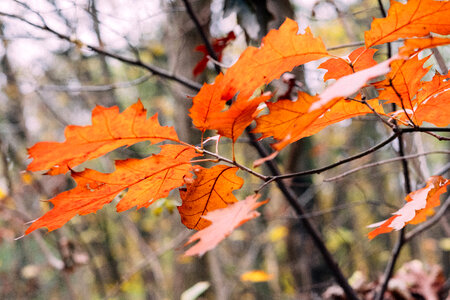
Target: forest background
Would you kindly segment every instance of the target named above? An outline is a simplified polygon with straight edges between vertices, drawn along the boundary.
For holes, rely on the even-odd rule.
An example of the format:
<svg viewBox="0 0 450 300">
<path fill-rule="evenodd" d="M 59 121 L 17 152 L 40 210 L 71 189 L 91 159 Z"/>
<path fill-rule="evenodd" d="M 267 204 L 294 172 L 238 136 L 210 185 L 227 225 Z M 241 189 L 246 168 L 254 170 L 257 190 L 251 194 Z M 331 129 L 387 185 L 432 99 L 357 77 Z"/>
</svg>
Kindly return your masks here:
<svg viewBox="0 0 450 300">
<path fill-rule="evenodd" d="M 53 176 L 26 172 L 27 148 L 42 140 L 64 140 L 63 130 L 69 124 L 87 125 L 91 122 L 91 110 L 97 105 L 109 106 L 118 105 L 122 110 L 141 99 L 150 116 L 157 112 L 161 124 L 174 126 L 181 140 L 198 143 L 200 133 L 194 130 L 188 111 L 197 88 L 213 79 L 217 68 L 210 62 L 206 70 L 195 76 L 192 71 L 205 54 L 194 49 L 207 39 L 222 38 L 232 30 L 237 37 L 224 50 L 220 65 L 225 68 L 233 64 L 248 45 L 258 46 L 270 28 L 278 28 L 287 17 L 296 20 L 302 28 L 310 26 L 315 36 L 319 36 L 334 55 L 346 55 L 363 44 L 364 34 L 374 17 L 382 17 L 390 5 L 381 1 L 189 1 L 202 29 L 197 27 L 186 7 L 186 1 L 123 1 L 116 0 L 62 1 L 48 0 L 23 2 L 10 0 L 0 3 L 1 68 L 0 121 L 1 174 L 0 179 L 0 298 L 73 299 L 101 298 L 158 299 L 194 299 L 201 292 L 205 298 L 293 299 L 343 292 L 330 289 L 334 280 L 313 242 L 278 189 L 268 185 L 263 195 L 272 200 L 260 209 L 262 216 L 242 226 L 216 248 L 200 258 L 185 257 L 183 244 L 192 233 L 181 224 L 175 207 L 181 203 L 178 194 L 174 193 L 144 209 L 116 213 L 112 204 L 97 213 L 75 218 L 61 229 L 48 233 L 40 230 L 20 239 L 29 223 L 49 209 L 48 199 L 74 185 L 65 175 Z M 398 156 L 399 146 L 393 144 L 362 159 L 320 174 L 295 178 L 286 181 L 308 212 L 303 218 L 311 219 L 318 227 L 327 247 L 352 285 L 373 290 L 391 257 L 391 250 L 396 242 L 396 234 L 383 235 L 369 242 L 367 225 L 384 219 L 401 206 L 405 195 L 400 160 L 374 166 L 336 180 L 329 179 L 362 165 Z M 361 116 L 329 127 L 314 136 L 291 145 L 275 158 L 284 173 L 311 169 L 330 164 L 375 145 L 386 136 L 385 127 L 373 116 Z M 397 264 L 398 293 L 411 293 L 403 273 L 417 273 L 431 282 L 425 289 L 431 289 L 432 283 L 438 286 L 433 292 L 448 292 L 449 282 L 442 279 L 439 267 L 449 275 L 450 226 L 445 214 L 434 227 L 409 242 L 400 254 Z M 421 188 L 430 175 L 448 175 L 448 144 L 428 135 L 413 133 L 405 137 L 405 155 L 441 151 L 408 159 L 413 190 Z M 324 69 L 317 69 L 322 60 L 294 69 L 295 81 L 289 75 L 272 83 L 271 90 L 282 95 L 289 87 L 315 94 L 324 90 Z M 141 158 L 148 155 L 148 144 L 138 144 L 128 148 L 122 148 L 82 166 L 108 172 L 113 170 L 112 160 L 130 157 Z M 431 70 L 446 74 L 450 56 L 448 47 L 429 49 Z M 242 136 L 235 146 L 237 160 L 249 166 L 259 157 L 258 153 L 245 145 L 251 143 L 250 137 Z M 241 200 L 261 185 L 259 179 L 239 172 L 247 184 L 234 194 Z M 33 27 L 28 22 L 38 24 L 42 21 L 70 37 L 68 41 L 52 32 Z M 389 57 L 388 46 L 381 45 L 374 58 L 380 62 Z M 231 158 L 231 144 L 224 141 L 219 152 Z M 263 270 L 261 283 L 253 273 L 242 274 L 254 270 Z M 389 45 L 394 53 L 401 42 Z M 86 48 L 88 44 L 97 45 L 99 51 Z"/>
</svg>

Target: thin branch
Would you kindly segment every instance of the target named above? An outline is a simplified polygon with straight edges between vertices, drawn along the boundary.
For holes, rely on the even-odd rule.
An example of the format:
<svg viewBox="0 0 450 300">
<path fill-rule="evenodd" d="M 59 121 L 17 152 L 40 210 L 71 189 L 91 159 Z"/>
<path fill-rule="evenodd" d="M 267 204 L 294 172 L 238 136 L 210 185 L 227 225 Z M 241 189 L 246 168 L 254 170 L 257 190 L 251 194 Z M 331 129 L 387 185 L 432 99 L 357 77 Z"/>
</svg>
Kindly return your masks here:
<svg viewBox="0 0 450 300">
<path fill-rule="evenodd" d="M 318 250 L 321 254 L 326 264 L 330 270 L 338 284 L 340 285 L 347 297 L 347 299 L 353 300 L 357 300 L 358 298 L 357 294 L 349 284 L 346 278 L 343 274 L 339 266 L 332 255 L 327 248 L 318 231 L 310 219 L 306 218 L 300 218 L 306 214 L 306 212 L 302 206 L 296 200 L 296 196 L 292 189 L 287 186 L 284 181 L 280 178 L 280 171 L 277 165 L 273 160 L 264 162 L 276 179 L 276 183 L 290 205 L 293 209 L 303 225 L 307 233 L 309 234 Z M 256 149 L 260 157 L 267 157 L 268 153 L 257 140 L 254 134 L 247 127 L 246 132 L 251 141 L 252 146 Z"/>
<path fill-rule="evenodd" d="M 271 177 L 267 176 L 266 176 L 256 172 L 249 168 L 245 166 L 238 163 L 237 162 L 221 156 L 219 154 L 202 149 L 203 150 L 198 150 L 206 154 L 212 156 L 216 158 L 220 161 L 223 161 L 235 166 L 259 178 L 263 180 L 267 180 Z"/>
<path fill-rule="evenodd" d="M 103 92 L 121 88 L 126 88 L 138 85 L 145 82 L 151 78 L 154 74 L 147 74 L 136 79 L 130 81 L 113 83 L 104 85 L 87 85 L 76 87 L 57 85 L 43 85 L 37 88 L 39 90 L 48 91 L 46 90 L 54 91 L 74 93 L 85 92 Z"/>
<path fill-rule="evenodd" d="M 221 72 L 220 66 L 215 63 L 218 59 L 218 58 L 202 27 L 188 0 L 182 0 L 191 19 L 194 23 L 204 43 L 208 53 L 213 59 L 214 66 L 217 73 Z"/>
<path fill-rule="evenodd" d="M 260 190 L 270 183 L 274 181 L 279 181 L 277 180 L 283 179 L 302 176 L 313 174 L 319 174 L 323 172 L 349 162 L 363 157 L 378 150 L 391 142 L 402 133 L 398 132 L 392 135 L 388 138 L 382 142 L 356 155 L 347 158 L 327 166 L 310 170 L 293 173 L 281 175 L 274 176 L 272 177 L 257 189 Z"/>
<path fill-rule="evenodd" d="M 355 47 L 366 45 L 364 41 L 358 41 L 360 42 L 356 42 L 340 45 L 336 46 L 327 48 L 327 51 L 339 50 L 339 49 Z"/>
<path fill-rule="evenodd" d="M 0 12 L 0 16 L 3 16 L 19 20 L 29 25 L 47 32 L 51 33 L 61 39 L 69 42 L 75 45 L 79 46 L 83 46 L 92 51 L 97 53 L 120 61 L 128 64 L 143 68 L 147 70 L 153 74 L 169 80 L 177 82 L 183 85 L 196 91 L 200 90 L 201 86 L 200 84 L 184 77 L 173 74 L 166 70 L 143 62 L 140 60 L 136 60 L 132 59 L 107 51 L 102 48 L 92 45 L 84 43 L 67 35 L 58 32 L 46 25 L 41 25 L 31 22 L 20 16 L 2 12 Z"/>
<path fill-rule="evenodd" d="M 339 180 L 349 175 L 359 171 L 365 169 L 389 163 L 394 162 L 405 159 L 411 159 L 432 154 L 450 154 L 450 151 L 428 151 L 430 152 L 426 152 L 409 155 L 398 157 L 393 158 L 368 164 L 349 170 L 339 175 L 329 178 L 322 180 L 325 182 L 330 182 L 334 181 Z"/>
<path fill-rule="evenodd" d="M 408 242 L 416 236 L 421 233 L 425 231 L 435 225 L 444 215 L 446 211 L 450 205 L 450 197 L 448 197 L 444 202 L 444 203 L 436 214 L 426 222 L 417 227 L 406 234 L 404 241 L 406 243 Z"/>
</svg>

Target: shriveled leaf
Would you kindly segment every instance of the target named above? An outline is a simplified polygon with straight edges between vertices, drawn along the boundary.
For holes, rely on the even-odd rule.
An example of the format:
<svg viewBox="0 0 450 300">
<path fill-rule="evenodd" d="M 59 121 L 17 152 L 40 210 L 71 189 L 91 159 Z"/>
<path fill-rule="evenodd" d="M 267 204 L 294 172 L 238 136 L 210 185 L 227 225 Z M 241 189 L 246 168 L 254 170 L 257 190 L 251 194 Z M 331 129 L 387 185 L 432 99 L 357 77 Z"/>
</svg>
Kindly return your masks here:
<svg viewBox="0 0 450 300">
<path fill-rule="evenodd" d="M 251 270 L 253 271 L 248 271 L 244 273 L 240 276 L 240 280 L 242 281 L 257 282 L 265 282 L 270 280 L 273 279 L 273 275 L 271 274 L 269 274 L 262 270 Z"/>
<path fill-rule="evenodd" d="M 225 37 L 217 39 L 214 39 L 211 44 L 214 51 L 214 52 L 217 56 L 218 61 L 221 62 L 222 60 L 222 55 L 223 51 L 230 42 L 236 38 L 236 37 L 233 31 L 231 31 Z M 193 76 L 197 76 L 203 72 L 206 67 L 209 60 L 208 56 L 209 54 L 205 45 L 204 46 L 203 44 L 196 47 L 195 50 L 203 53 L 204 55 L 202 59 L 196 65 L 193 70 Z"/>
<path fill-rule="evenodd" d="M 272 146 L 278 151 L 287 145 L 296 141 L 304 137 L 310 136 L 318 132 L 328 126 L 346 119 L 373 112 L 365 105 L 354 101 L 339 100 L 328 107 L 313 112 L 309 112 L 310 107 L 314 102 L 319 100 L 317 96 L 311 96 L 306 93 L 302 92 L 298 94 L 298 98 L 295 102 L 288 100 L 280 100 L 274 103 L 267 103 L 270 113 L 257 118 L 257 125 L 253 132 L 262 134 L 261 138 L 272 137 L 279 141 Z M 379 113 L 384 114 L 383 108 L 377 100 L 369 100 L 368 103 Z"/>
<path fill-rule="evenodd" d="M 243 200 L 230 205 L 225 208 L 213 211 L 202 217 L 204 219 L 208 220 L 209 226 L 197 232 L 191 236 L 186 244 L 187 245 L 199 240 L 195 245 L 188 249 L 185 253 L 186 256 L 201 255 L 214 248 L 236 228 L 248 221 L 259 216 L 260 215 L 255 209 L 264 204 L 267 203 L 268 199 L 262 202 L 256 202 L 261 195 L 252 195 Z"/>
<path fill-rule="evenodd" d="M 355 50 L 346 58 L 332 58 L 322 63 L 318 68 L 326 69 L 327 71 L 324 76 L 324 80 L 326 81 L 330 79 L 338 79 L 342 77 L 368 68 L 373 66 L 377 64 L 373 57 L 374 53 L 378 50 L 374 49 L 366 49 L 364 46 Z"/>
<path fill-rule="evenodd" d="M 408 202 L 400 209 L 394 213 L 392 217 L 384 221 L 369 225 L 368 227 L 379 227 L 371 232 L 367 235 L 371 239 L 380 234 L 402 229 L 407 224 L 417 224 L 425 221 L 428 216 L 434 214 L 434 208 L 440 205 L 440 195 L 444 193 L 450 183 L 450 181 L 440 176 L 432 176 L 427 181 L 427 185 L 423 188 L 410 193 L 405 199 Z"/>
<path fill-rule="evenodd" d="M 226 207 L 231 203 L 238 202 L 232 192 L 242 187 L 244 180 L 236 175 L 238 168 L 224 165 L 217 165 L 207 169 L 199 167 L 196 171 L 196 178 L 191 182 L 186 182 L 186 189 L 181 189 L 180 194 L 182 201 L 182 205 L 178 207 L 182 223 L 190 229 L 200 230 L 208 226 L 210 222 L 202 217 L 211 211 Z"/>
<path fill-rule="evenodd" d="M 379 99 L 385 100 L 389 100 L 389 103 L 394 103 L 403 108 L 408 109 L 413 109 L 415 100 L 414 96 L 421 87 L 420 83 L 422 78 L 427 74 L 431 66 L 424 68 L 423 65 L 428 60 L 429 56 L 419 60 L 417 55 L 407 60 L 398 60 L 391 63 L 391 71 L 386 75 L 386 79 L 375 84 L 375 87 L 379 89 Z"/>
<path fill-rule="evenodd" d="M 386 18 L 376 19 L 372 22 L 371 29 L 365 32 L 365 42 L 367 48 L 377 45 L 394 41 L 401 38 L 420 37 L 427 36 L 431 32 L 437 33 L 443 35 L 450 34 L 450 3 L 449 1 L 419 0 L 410 0 L 405 4 L 396 1 L 392 1 Z"/>
<path fill-rule="evenodd" d="M 227 137 L 231 139 L 235 142 L 245 129 L 255 118 L 259 112 L 258 108 L 259 104 L 268 100 L 271 98 L 271 94 L 260 96 L 248 101 L 237 101 L 232 104 L 229 109 L 223 112 L 216 113 L 212 115 L 211 126 L 212 127 L 217 130 L 220 135 Z"/>
<path fill-rule="evenodd" d="M 349 75 L 340 78 L 333 84 L 327 88 L 320 95 L 320 100 L 313 103 L 309 109 L 309 112 L 313 112 L 315 110 L 319 110 L 331 105 L 331 102 L 336 102 L 335 98 L 346 97 L 356 93 L 363 87 L 364 87 L 369 80 L 379 76 L 387 74 L 390 70 L 390 64 L 394 61 L 401 58 L 397 55 L 383 62 L 371 67 Z"/>
<path fill-rule="evenodd" d="M 72 176 L 78 185 L 74 188 L 60 194 L 49 201 L 55 206 L 31 225 L 26 231 L 26 235 L 40 227 L 47 227 L 49 231 L 59 228 L 76 215 L 84 215 L 95 212 L 113 200 L 122 190 L 129 189 L 117 206 L 118 211 L 126 210 L 135 206 L 139 208 L 148 206 L 158 199 L 168 196 L 170 191 L 185 184 L 184 177 L 191 169 L 190 160 L 199 155 L 193 148 L 179 145 L 163 145 L 160 153 L 144 159 L 129 159 L 116 162 L 116 171 L 106 174 L 90 169 L 80 172 L 74 172 Z"/>
<path fill-rule="evenodd" d="M 166 140 L 179 141 L 175 130 L 171 127 L 164 127 L 160 126 L 156 114 L 148 120 L 146 116 L 147 113 L 140 100 L 120 114 L 117 106 L 109 108 L 98 106 L 92 111 L 92 125 L 86 126 L 78 126 L 70 125 L 66 127 L 65 132 L 66 141 L 61 143 L 57 142 L 39 142 L 28 150 L 30 156 L 33 160 L 28 166 L 27 170 L 32 171 L 48 170 L 47 174 L 53 175 L 65 173 L 70 169 L 88 160 L 99 157 L 113 150 L 123 146 L 129 146 L 142 141 L 149 141 L 154 144 Z"/>
</svg>

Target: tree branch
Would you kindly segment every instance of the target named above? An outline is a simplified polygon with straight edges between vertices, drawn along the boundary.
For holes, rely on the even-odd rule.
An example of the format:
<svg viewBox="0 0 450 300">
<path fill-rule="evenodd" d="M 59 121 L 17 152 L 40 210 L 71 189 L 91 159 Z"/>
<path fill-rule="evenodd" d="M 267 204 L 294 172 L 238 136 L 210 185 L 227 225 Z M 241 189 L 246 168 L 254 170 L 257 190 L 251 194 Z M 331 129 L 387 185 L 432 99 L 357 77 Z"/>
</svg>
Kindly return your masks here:
<svg viewBox="0 0 450 300">
<path fill-rule="evenodd" d="M 153 74 L 169 80 L 177 82 L 183 85 L 196 91 L 200 90 L 201 86 L 200 84 L 184 77 L 173 74 L 166 70 L 153 65 L 147 64 L 138 59 L 138 60 L 131 59 L 108 51 L 96 46 L 90 44 L 86 44 L 79 40 L 58 32 L 46 25 L 41 25 L 31 22 L 20 16 L 15 15 L 2 12 L 0 12 L 0 16 L 3 16 L 11 18 L 16 19 L 36 28 L 49 32 L 61 39 L 69 42 L 75 45 L 79 46 L 83 46 L 92 51 L 105 56 L 118 60 L 122 62 L 142 68 L 147 70 Z"/>
</svg>

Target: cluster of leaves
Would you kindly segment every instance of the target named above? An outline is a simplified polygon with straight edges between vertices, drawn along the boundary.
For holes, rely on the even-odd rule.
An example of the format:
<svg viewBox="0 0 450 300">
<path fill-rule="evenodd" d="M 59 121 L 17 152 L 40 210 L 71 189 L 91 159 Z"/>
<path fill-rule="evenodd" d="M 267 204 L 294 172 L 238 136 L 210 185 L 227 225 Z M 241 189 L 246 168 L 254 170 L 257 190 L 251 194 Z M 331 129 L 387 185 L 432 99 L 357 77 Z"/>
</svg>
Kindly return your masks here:
<svg viewBox="0 0 450 300">
<path fill-rule="evenodd" d="M 277 141 L 272 145 L 275 154 L 290 144 L 313 134 L 334 123 L 365 114 L 374 114 L 395 130 L 396 123 L 415 128 L 426 121 L 440 127 L 450 124 L 450 77 L 436 73 L 430 82 L 420 81 L 430 68 L 423 66 L 428 57 L 419 60 L 418 55 L 422 50 L 450 43 L 450 39 L 436 37 L 431 34 L 450 35 L 450 2 L 426 0 L 412 0 L 405 4 L 393 2 L 386 18 L 374 20 L 370 30 L 365 33 L 365 47 L 357 49 L 344 58 L 331 55 L 320 38 L 315 38 L 308 27 L 300 34 L 297 22 L 287 19 L 278 30 L 272 30 L 263 39 L 260 48 L 249 47 L 242 53 L 238 61 L 223 74 L 219 74 L 211 84 L 205 84 L 194 98 L 190 113 L 194 126 L 202 132 L 201 146 L 197 147 L 181 141 L 173 128 L 160 126 L 156 114 L 148 119 L 140 100 L 120 114 L 117 107 L 107 108 L 97 106 L 92 113 L 92 126 L 68 126 L 65 131 L 66 142 L 40 142 L 28 150 L 33 160 L 27 168 L 31 171 L 48 170 L 47 174 L 54 175 L 69 172 L 78 186 L 49 200 L 55 206 L 25 230 L 27 234 L 43 226 L 51 230 L 59 228 L 76 215 L 85 215 L 96 211 L 112 201 L 119 193 L 125 193 L 116 206 L 118 211 L 149 206 L 156 200 L 168 196 L 171 190 L 180 189 L 182 204 L 178 209 L 183 224 L 189 228 L 199 230 L 188 242 L 200 241 L 187 251 L 187 255 L 201 254 L 213 248 L 236 227 L 258 215 L 255 209 L 267 201 L 257 202 L 259 195 L 252 195 L 239 202 L 232 192 L 242 187 L 244 180 L 235 174 L 241 165 L 234 160 L 229 165 L 219 164 L 206 168 L 197 165 L 198 157 L 212 155 L 202 148 L 207 129 L 217 131 L 220 136 L 231 139 L 233 144 L 252 122 L 257 121 L 253 132 L 260 134 L 262 138 L 272 137 Z M 337 80 L 320 95 L 311 95 L 300 91 L 296 100 L 277 98 L 270 93 L 255 92 L 262 86 L 303 64 L 323 58 L 329 58 L 318 67 L 328 70 L 323 80 Z M 432 177 L 425 188 L 408 195 L 406 205 L 371 234 L 371 239 L 378 234 L 401 228 L 407 223 L 416 223 L 424 220 L 439 203 L 439 196 L 450 182 L 442 177 Z M 73 167 L 123 146 L 129 146 L 142 141 L 153 143 L 172 142 L 160 145 L 160 152 L 146 158 L 116 161 L 114 172 L 106 174 L 90 169 L 79 172 L 72 171 Z M 379 64 L 374 60 L 375 46 L 394 41 L 404 38 L 404 45 L 395 56 Z M 374 99 L 368 99 L 363 88 L 368 86 L 377 89 L 380 95 Z M 401 109 L 387 114 L 383 106 L 387 103 L 394 103 Z M 369 81 L 383 75 L 385 79 L 374 82 Z M 225 38 L 224 45 L 231 39 Z"/>
</svg>

